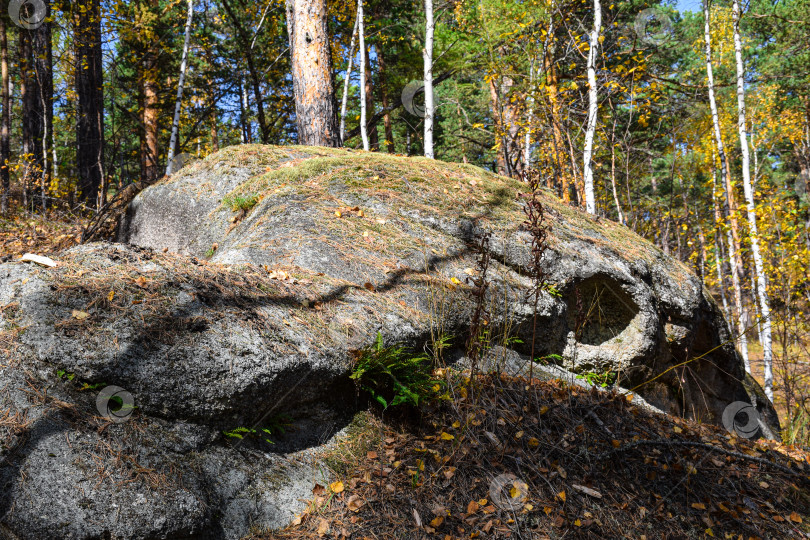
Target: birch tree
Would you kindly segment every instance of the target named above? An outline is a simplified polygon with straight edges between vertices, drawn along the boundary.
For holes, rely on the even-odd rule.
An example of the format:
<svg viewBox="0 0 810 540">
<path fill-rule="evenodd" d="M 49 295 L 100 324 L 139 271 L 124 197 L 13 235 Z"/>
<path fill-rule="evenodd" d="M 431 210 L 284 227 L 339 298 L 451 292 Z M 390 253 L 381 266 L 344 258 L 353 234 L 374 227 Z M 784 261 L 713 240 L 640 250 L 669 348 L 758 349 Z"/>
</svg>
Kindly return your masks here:
<svg viewBox="0 0 810 540">
<path fill-rule="evenodd" d="M 364 25 L 363 0 L 358 0 L 357 16 L 358 32 L 359 39 L 360 67 L 360 126 L 363 149 L 368 152 L 370 148 L 367 126 L 367 108 L 366 61 L 367 57 L 365 44 Z"/>
<path fill-rule="evenodd" d="M 598 107 L 598 93 L 596 77 L 596 63 L 599 44 L 599 37 L 601 30 L 601 7 L 600 0 L 594 0 L 594 25 L 590 37 L 589 52 L 587 64 L 589 91 L 589 106 L 585 142 L 583 171 L 584 175 L 584 185 L 587 213 L 596 214 L 596 207 L 592 163 L 593 146 L 596 127 Z"/>
<path fill-rule="evenodd" d="M 714 77 L 713 75 L 709 0 L 703 0 L 705 54 L 708 85 L 708 92 L 716 147 L 721 164 L 720 169 L 721 183 L 725 192 L 725 198 L 728 206 L 727 211 L 733 220 L 733 209 L 730 203 L 732 197 L 728 163 L 723 141 L 715 95 Z M 735 305 L 737 312 L 737 325 L 741 350 L 746 371 L 750 374 L 750 365 L 747 346 L 746 330 L 742 316 L 743 312 L 742 307 L 741 285 L 738 270 L 739 245 L 732 236 L 732 231 L 728 232 L 728 241 L 729 257 L 732 267 L 732 284 L 735 296 Z"/>
<path fill-rule="evenodd" d="M 347 69 L 344 81 L 340 115 L 340 134 L 341 144 L 345 143 L 345 123 L 347 108 L 348 94 L 352 72 L 354 56 L 355 54 L 355 41 L 358 31 L 359 18 L 356 18 L 351 38 Z"/>
<path fill-rule="evenodd" d="M 524 157 L 524 170 L 528 172 L 531 166 L 531 128 L 533 120 L 534 110 L 534 100 L 532 93 L 534 90 L 534 68 L 535 58 L 533 55 L 530 60 L 529 73 L 529 84 L 530 92 L 527 98 L 529 105 L 527 123 L 524 138 L 524 147 L 523 151 Z"/>
<path fill-rule="evenodd" d="M 425 104 L 424 133 L 424 147 L 425 157 L 434 159 L 433 133 L 434 129 L 434 114 L 435 110 L 434 99 L 433 76 L 433 57 L 434 37 L 435 27 L 433 9 L 433 0 L 425 0 L 426 31 L 425 36 L 425 45 L 423 51 L 423 65 Z"/>
<path fill-rule="evenodd" d="M 166 176 L 173 174 L 173 160 L 178 142 L 180 117 L 185 78 L 187 70 L 191 28 L 193 19 L 193 13 L 194 9 L 193 0 L 188 0 L 188 7 L 187 18 L 185 28 L 185 34 L 178 85 L 170 142 L 167 159 Z"/>
<path fill-rule="evenodd" d="M 741 147 L 743 183 L 746 200 L 749 234 L 757 279 L 756 295 L 758 296 L 762 322 L 761 336 L 763 349 L 764 375 L 764 390 L 769 399 L 773 401 L 772 346 L 770 308 L 767 296 L 767 285 L 764 271 L 757 226 L 754 196 L 750 174 L 750 162 L 746 122 L 745 90 L 744 83 L 745 70 L 742 54 L 742 46 L 739 28 L 742 15 L 739 0 L 733 0 L 732 12 L 736 66 L 736 86 L 738 113 L 738 130 Z"/>
</svg>

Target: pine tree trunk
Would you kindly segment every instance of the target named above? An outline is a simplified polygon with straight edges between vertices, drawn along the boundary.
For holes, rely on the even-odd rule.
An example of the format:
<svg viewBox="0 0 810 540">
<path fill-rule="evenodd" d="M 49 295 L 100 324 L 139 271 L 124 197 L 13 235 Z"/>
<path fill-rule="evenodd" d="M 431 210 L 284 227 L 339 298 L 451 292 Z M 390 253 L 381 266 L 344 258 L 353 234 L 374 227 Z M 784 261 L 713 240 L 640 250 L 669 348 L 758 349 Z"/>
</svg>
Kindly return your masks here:
<svg viewBox="0 0 810 540">
<path fill-rule="evenodd" d="M 496 155 L 496 172 L 500 175 L 505 176 L 509 176 L 508 160 L 508 146 L 505 139 L 504 132 L 504 126 L 499 87 L 497 83 L 498 77 L 494 76 L 489 78 L 490 97 L 492 105 L 493 119 L 495 135 L 496 139 L 499 143 Z"/>
<path fill-rule="evenodd" d="M 44 183 L 42 143 L 44 120 L 44 110 L 42 106 L 40 85 L 36 69 L 35 56 L 33 52 L 33 39 L 38 30 L 31 30 L 20 28 L 18 40 L 19 49 L 20 93 L 22 104 L 22 150 L 25 165 L 23 171 L 23 200 L 25 208 L 32 210 L 35 203 L 34 190 Z"/>
<path fill-rule="evenodd" d="M 365 41 L 363 0 L 358 0 L 357 14 L 359 42 L 360 62 L 360 126 L 363 148 L 366 152 L 370 150 L 370 146 L 367 127 L 368 90 L 366 68 L 368 57 Z"/>
<path fill-rule="evenodd" d="M 103 118 L 104 108 L 101 33 L 101 17 L 99 0 L 82 0 L 72 4 L 73 8 L 72 18 L 74 34 L 75 60 L 75 80 L 77 96 L 77 158 L 78 186 L 82 200 L 86 202 L 97 196 L 102 185 L 103 171 L 103 145 L 104 141 Z"/>
<path fill-rule="evenodd" d="M 601 7 L 600 0 L 594 0 L 594 26 L 590 38 L 590 45 L 587 65 L 589 90 L 589 105 L 587 125 L 585 138 L 584 161 L 583 169 L 584 175 L 584 187 L 587 213 L 596 215 L 596 206 L 592 165 L 592 158 L 594 138 L 596 129 L 598 106 L 598 91 L 596 77 L 596 62 L 598 57 L 599 37 L 601 30 Z"/>
<path fill-rule="evenodd" d="M 770 307 L 767 295 L 767 285 L 758 232 L 756 216 L 756 208 L 753 189 L 750 176 L 750 163 L 748 141 L 747 135 L 744 78 L 745 74 L 742 53 L 742 47 L 739 29 L 741 14 L 739 0 L 733 0 L 734 39 L 737 79 L 738 127 L 742 157 L 743 186 L 746 199 L 749 234 L 757 279 L 756 292 L 752 290 L 752 294 L 758 294 L 759 300 L 759 310 L 762 316 L 762 337 L 764 372 L 764 390 L 769 399 L 773 400 L 772 345 Z"/>
<path fill-rule="evenodd" d="M 143 113 L 142 120 L 145 137 L 145 169 L 147 182 L 152 182 L 158 178 L 159 170 L 158 164 L 159 156 L 158 131 L 159 103 L 157 75 L 156 55 L 155 51 L 150 51 L 144 56 L 143 77 L 142 85 L 143 91 Z"/>
<path fill-rule="evenodd" d="M 0 215 L 7 215 L 9 208 L 10 182 L 10 172 L 8 166 L 8 162 L 10 158 L 10 136 L 11 126 L 9 80 L 8 46 L 7 29 L 5 16 L 0 16 L 0 70 L 1 74 L 0 79 L 2 102 L 2 121 L 0 127 Z"/>
<path fill-rule="evenodd" d="M 432 159 L 435 157 L 433 137 L 434 133 L 434 122 L 435 110 L 433 80 L 433 54 L 435 25 L 434 21 L 433 4 L 433 0 L 425 0 L 425 12 L 426 20 L 425 43 L 423 51 L 423 76 L 425 99 L 424 140 L 424 147 L 425 157 Z"/>
<path fill-rule="evenodd" d="M 371 67 L 370 54 L 371 45 L 368 45 L 365 50 L 365 67 L 366 110 L 367 118 L 371 118 L 375 116 L 374 95 L 374 86 Z M 375 123 L 369 126 L 367 121 L 367 130 L 369 141 L 371 151 L 379 151 L 379 142 L 378 131 Z"/>
<path fill-rule="evenodd" d="M 715 96 L 711 44 L 709 0 L 703 0 L 705 55 L 709 97 L 716 148 L 721 162 L 720 170 L 721 182 L 724 187 L 727 204 L 727 212 L 731 222 L 731 229 L 728 233 L 729 254 L 732 267 L 732 281 L 735 297 L 735 305 L 737 313 L 737 325 L 741 351 L 746 371 L 750 373 L 750 366 L 747 347 L 746 329 L 744 325 L 741 286 L 741 259 L 734 203 L 733 187 L 730 180 L 730 170 L 723 142 Z"/>
<path fill-rule="evenodd" d="M 194 9 L 193 4 L 193 0 L 188 0 L 188 10 L 185 28 L 185 34 L 178 85 L 170 142 L 167 159 L 166 176 L 173 174 L 173 160 L 178 142 L 180 117 L 185 78 L 186 75 L 192 22 Z"/>
<path fill-rule="evenodd" d="M 384 133 L 387 152 L 391 154 L 395 153 L 391 116 L 389 108 L 389 102 L 387 86 L 387 77 L 385 57 L 382 49 L 377 49 L 377 58 L 379 69 L 379 83 L 382 109 L 386 112 L 383 117 L 384 127 Z"/>
<path fill-rule="evenodd" d="M 286 0 L 287 23 L 291 54 L 293 86 L 295 101 L 298 142 L 307 145 L 337 147 L 341 144 L 333 80 L 332 66 L 327 25 L 327 9 L 325 0 Z"/>
<path fill-rule="evenodd" d="M 349 52 L 348 63 L 344 80 L 340 114 L 340 134 L 341 144 L 345 144 L 345 133 L 346 135 L 345 124 L 348 99 L 348 95 L 355 51 L 355 41 L 358 31 L 359 18 L 356 18 L 350 42 L 350 47 Z"/>
</svg>

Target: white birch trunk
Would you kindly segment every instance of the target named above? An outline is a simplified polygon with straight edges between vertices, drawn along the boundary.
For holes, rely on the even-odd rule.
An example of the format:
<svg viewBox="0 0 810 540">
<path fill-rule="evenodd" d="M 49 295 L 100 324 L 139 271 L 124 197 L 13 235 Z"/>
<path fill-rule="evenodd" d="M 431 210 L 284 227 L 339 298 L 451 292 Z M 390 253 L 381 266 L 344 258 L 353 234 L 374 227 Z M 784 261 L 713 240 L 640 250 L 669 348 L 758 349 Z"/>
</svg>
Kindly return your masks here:
<svg viewBox="0 0 810 540">
<path fill-rule="evenodd" d="M 741 147 L 743 182 L 746 203 L 752 254 L 754 260 L 757 283 L 756 291 L 759 301 L 759 308 L 762 318 L 762 338 L 764 373 L 764 390 L 769 399 L 773 402 L 772 345 L 770 309 L 767 294 L 767 286 L 760 246 L 757 225 L 755 200 L 750 175 L 750 161 L 747 135 L 744 78 L 745 74 L 742 53 L 742 47 L 739 29 L 741 14 L 739 0 L 733 0 L 733 16 L 734 42 L 736 62 L 738 118 L 738 128 Z"/>
<path fill-rule="evenodd" d="M 718 111 L 715 98 L 712 59 L 709 0 L 703 0 L 704 24 L 704 33 L 707 79 L 708 79 L 708 90 L 715 142 L 720 160 L 720 169 L 721 183 L 725 192 L 727 170 L 726 165 L 726 156 L 719 119 Z M 746 371 L 750 374 L 750 366 L 747 347 L 746 329 L 742 319 L 741 285 L 737 273 L 734 269 L 735 262 L 735 247 L 730 230 L 727 235 L 728 240 L 729 258 L 732 268 L 731 274 L 733 287 L 735 292 L 735 306 L 737 310 L 737 325 L 740 343 L 740 347 Z M 726 192 L 726 197 L 730 196 Z"/>
<path fill-rule="evenodd" d="M 178 86 L 170 143 L 168 152 L 166 174 L 167 176 L 172 174 L 173 160 L 178 141 L 180 117 L 185 79 L 187 68 L 191 27 L 193 18 L 193 0 L 188 0 L 188 8 L 187 19 L 185 27 L 185 35 Z"/>
<path fill-rule="evenodd" d="M 601 7 L 600 0 L 594 0 L 594 26 L 590 38 L 590 45 L 587 65 L 589 90 L 589 109 L 585 139 L 584 160 L 584 185 L 587 213 L 596 214 L 596 208 L 592 162 L 593 145 L 596 128 L 598 105 L 598 93 L 596 77 L 596 65 L 599 42 L 599 37 L 601 30 Z"/>
<path fill-rule="evenodd" d="M 529 83 L 530 93 L 528 97 L 529 104 L 527 123 L 524 138 L 524 170 L 528 173 L 531 166 L 531 126 L 533 121 L 534 105 L 534 100 L 532 96 L 534 89 L 534 58 L 532 58 L 530 64 L 530 78 Z"/>
<path fill-rule="evenodd" d="M 252 142 L 252 138 L 250 133 L 249 104 L 249 100 L 244 75 L 241 76 L 240 83 L 240 99 L 242 130 L 241 140 L 242 144 L 247 144 Z"/>
<path fill-rule="evenodd" d="M 345 123 L 347 108 L 348 93 L 352 71 L 355 51 L 355 39 L 358 32 L 359 20 L 357 17 L 356 19 L 350 43 L 350 48 L 347 68 L 344 83 L 340 117 L 340 137 L 342 145 L 345 141 Z"/>
<path fill-rule="evenodd" d="M 433 159 L 434 155 L 433 133 L 434 129 L 434 113 L 435 106 L 434 102 L 433 81 L 433 52 L 434 32 L 435 28 L 433 10 L 433 0 L 425 0 L 426 29 L 425 40 L 425 44 L 423 52 L 423 68 L 425 103 L 424 134 L 424 145 L 425 157 Z"/>
<path fill-rule="evenodd" d="M 366 152 L 370 150 L 369 139 L 367 129 L 367 113 L 366 102 L 367 98 L 366 91 L 366 63 L 364 27 L 363 0 L 358 0 L 357 16 L 359 41 L 360 65 L 360 112 L 361 110 L 360 126 L 363 148 Z"/>
</svg>

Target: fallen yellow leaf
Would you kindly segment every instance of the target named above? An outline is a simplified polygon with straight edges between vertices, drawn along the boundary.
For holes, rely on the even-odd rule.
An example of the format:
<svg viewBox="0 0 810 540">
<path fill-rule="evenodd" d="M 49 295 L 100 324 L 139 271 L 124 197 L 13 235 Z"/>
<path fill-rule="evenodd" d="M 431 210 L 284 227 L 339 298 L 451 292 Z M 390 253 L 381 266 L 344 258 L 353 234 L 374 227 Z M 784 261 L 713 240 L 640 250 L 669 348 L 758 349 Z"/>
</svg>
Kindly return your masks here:
<svg viewBox="0 0 810 540">
<path fill-rule="evenodd" d="M 335 494 L 340 493 L 345 490 L 344 489 L 344 485 L 341 481 L 337 481 L 331 484 L 330 483 L 330 488 Z"/>
<path fill-rule="evenodd" d="M 791 513 L 789 517 L 791 521 L 801 524 L 802 523 L 802 519 L 800 515 L 796 512 L 795 511 Z"/>
</svg>

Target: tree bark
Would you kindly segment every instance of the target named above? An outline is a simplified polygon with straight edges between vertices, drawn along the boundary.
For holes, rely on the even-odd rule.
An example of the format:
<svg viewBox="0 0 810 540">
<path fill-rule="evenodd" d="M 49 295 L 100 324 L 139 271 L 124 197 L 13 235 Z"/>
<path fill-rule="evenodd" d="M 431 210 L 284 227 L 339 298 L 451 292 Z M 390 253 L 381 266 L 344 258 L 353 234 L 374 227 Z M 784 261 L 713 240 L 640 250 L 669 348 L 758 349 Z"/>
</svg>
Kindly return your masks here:
<svg viewBox="0 0 810 540">
<path fill-rule="evenodd" d="M 531 135 L 534 112 L 534 99 L 532 95 L 534 88 L 534 78 L 535 72 L 534 67 L 535 59 L 533 56 L 530 61 L 529 72 L 529 92 L 527 97 L 527 101 L 529 104 L 527 118 L 527 123 L 524 135 L 524 148 L 523 150 L 524 170 L 527 171 L 531 168 Z"/>
<path fill-rule="evenodd" d="M 341 144 L 333 80 L 332 67 L 327 25 L 327 9 L 325 0 L 286 0 L 287 24 L 291 55 L 293 87 L 295 99 L 296 119 L 299 143 L 307 145 L 337 147 Z"/>
<path fill-rule="evenodd" d="M 182 55 L 178 86 L 177 96 L 175 106 L 170 142 L 167 159 L 166 176 L 173 174 L 173 160 L 178 142 L 180 117 L 184 85 L 187 67 L 191 28 L 192 24 L 194 11 L 193 0 L 188 0 L 188 10 L 185 30 L 184 45 Z"/>
<path fill-rule="evenodd" d="M 98 196 L 103 180 L 104 109 L 101 34 L 101 17 L 99 0 L 82 0 L 72 4 L 73 9 L 72 18 L 74 33 L 75 61 L 75 80 L 77 95 L 77 158 L 78 184 L 81 199 L 86 202 Z"/>
<path fill-rule="evenodd" d="M 0 70 L 1 74 L 0 79 L 2 102 L 2 121 L 0 127 L 0 215 L 8 214 L 9 206 L 10 182 L 10 172 L 8 166 L 8 162 L 10 158 L 10 134 L 11 126 L 9 80 L 8 48 L 7 29 L 5 16 L 0 14 Z"/>
<path fill-rule="evenodd" d="M 749 234 L 757 279 L 756 291 L 752 291 L 752 295 L 759 297 L 759 310 L 762 316 L 762 337 L 764 372 L 764 390 L 769 399 L 773 402 L 772 345 L 770 308 L 767 293 L 767 284 L 761 251 L 756 218 L 756 208 L 753 189 L 750 174 L 750 161 L 747 135 L 744 78 L 745 73 L 742 52 L 742 47 L 739 29 L 741 14 L 741 10 L 739 0 L 733 0 L 733 22 L 737 83 L 738 127 L 742 157 L 742 170 L 744 191 L 746 199 Z"/>
<path fill-rule="evenodd" d="M 41 169 L 39 173 L 41 206 L 44 210 L 47 206 L 48 191 L 53 172 L 52 164 L 50 160 L 52 143 L 53 121 L 53 79 L 52 56 L 51 29 L 52 23 L 47 19 L 31 33 L 34 69 L 34 74 L 36 78 L 36 95 L 31 97 L 37 101 L 36 106 L 38 118 L 33 120 L 38 123 L 36 132 L 40 135 L 34 143 L 36 147 L 35 155 L 39 161 Z M 46 17 L 50 17 L 50 1 L 46 0 L 45 4 L 46 8 Z"/>
<path fill-rule="evenodd" d="M 158 129 L 159 105 L 157 74 L 157 56 L 155 51 L 149 51 L 145 56 L 143 62 L 142 80 L 143 96 L 143 114 L 142 119 L 144 135 L 145 153 L 144 157 L 146 181 L 151 182 L 157 179 L 159 172 L 158 162 L 159 158 Z"/>
<path fill-rule="evenodd" d="M 360 126 L 363 149 L 368 152 L 370 148 L 367 125 L 368 89 L 366 67 L 368 59 L 368 55 L 365 43 L 364 20 L 363 0 L 358 0 L 357 14 L 358 26 L 360 61 Z"/>
<path fill-rule="evenodd" d="M 374 86 L 372 74 L 370 55 L 371 44 L 365 48 L 365 84 L 366 108 L 367 118 L 374 116 L 375 112 L 374 97 Z M 379 151 L 379 140 L 377 126 L 370 126 L 367 121 L 366 127 L 369 139 L 370 149 L 373 151 Z"/>
<path fill-rule="evenodd" d="M 589 91 L 589 107 L 585 141 L 583 173 L 584 171 L 584 187 L 587 213 L 596 214 L 596 206 L 592 165 L 593 145 L 597 121 L 598 103 L 598 93 L 596 77 L 596 65 L 599 42 L 599 35 L 601 31 L 601 7 L 600 0 L 593 0 L 594 10 L 594 26 L 590 38 L 590 44 L 587 64 Z"/>
<path fill-rule="evenodd" d="M 20 93 L 22 104 L 22 152 L 24 164 L 23 181 L 23 206 L 30 210 L 34 205 L 33 190 L 44 181 L 43 169 L 42 140 L 44 110 L 42 106 L 40 86 L 36 71 L 35 58 L 33 51 L 33 36 L 38 31 L 26 29 L 21 27 L 18 35 L 20 82 Z"/>
<path fill-rule="evenodd" d="M 434 141 L 433 143 L 435 109 L 433 81 L 433 58 L 434 36 L 435 27 L 433 9 L 433 0 L 425 0 L 426 31 L 425 38 L 425 43 L 423 51 L 423 76 L 425 100 L 424 137 L 424 147 L 425 157 L 432 159 L 434 158 Z"/>
<path fill-rule="evenodd" d="M 349 52 L 348 63 L 344 80 L 340 114 L 340 134 L 341 144 L 345 143 L 346 138 L 345 123 L 347 109 L 348 95 L 355 51 L 355 41 L 358 31 L 359 18 L 356 18 L 353 31 L 350 42 L 350 47 Z"/>
<path fill-rule="evenodd" d="M 391 116 L 389 109 L 389 103 L 387 87 L 387 77 L 385 57 L 382 49 L 377 49 L 377 55 L 380 93 L 383 112 L 384 132 L 386 147 L 387 152 L 392 154 L 395 152 Z"/>
</svg>

